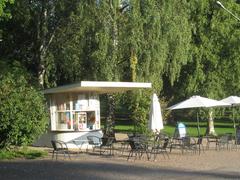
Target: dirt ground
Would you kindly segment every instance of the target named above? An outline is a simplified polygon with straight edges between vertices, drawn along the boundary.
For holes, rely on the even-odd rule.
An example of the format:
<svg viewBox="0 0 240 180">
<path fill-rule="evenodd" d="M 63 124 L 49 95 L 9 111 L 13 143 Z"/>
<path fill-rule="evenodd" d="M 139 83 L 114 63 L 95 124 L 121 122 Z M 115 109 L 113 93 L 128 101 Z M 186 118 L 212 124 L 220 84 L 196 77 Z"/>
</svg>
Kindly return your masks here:
<svg viewBox="0 0 240 180">
<path fill-rule="evenodd" d="M 115 151 L 114 156 L 104 155 L 100 156 L 98 152 L 89 151 L 88 153 L 83 152 L 78 154 L 71 154 L 71 160 L 62 156 L 59 156 L 58 160 L 52 160 L 51 155 L 51 149 L 44 149 L 50 152 L 48 156 L 44 158 L 36 160 L 22 160 L 0 161 L 0 179 L 78 179 L 240 179 L 240 146 L 239 149 L 228 150 L 226 149 L 217 151 L 213 148 L 201 153 L 201 154 L 189 152 L 182 154 L 180 150 L 173 150 L 173 152 L 169 154 L 169 159 L 161 154 L 158 155 L 156 160 L 148 160 L 145 154 L 142 159 L 129 158 L 131 159 L 127 161 L 128 151 L 123 154 L 119 151 Z"/>
</svg>

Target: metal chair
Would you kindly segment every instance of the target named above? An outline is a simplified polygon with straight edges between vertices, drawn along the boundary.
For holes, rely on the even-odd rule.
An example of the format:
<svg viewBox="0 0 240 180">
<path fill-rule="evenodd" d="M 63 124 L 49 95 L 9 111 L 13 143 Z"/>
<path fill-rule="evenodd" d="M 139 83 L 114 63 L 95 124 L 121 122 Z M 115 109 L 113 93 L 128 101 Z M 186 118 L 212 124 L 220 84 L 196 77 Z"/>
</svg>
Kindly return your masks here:
<svg viewBox="0 0 240 180">
<path fill-rule="evenodd" d="M 102 139 L 101 138 L 97 136 L 91 135 L 92 136 L 87 136 L 88 144 L 89 145 L 91 145 L 93 150 L 94 153 L 96 147 L 100 147 L 102 143 Z M 87 146 L 87 150 L 88 152 L 88 148 Z"/>
<path fill-rule="evenodd" d="M 115 137 L 104 137 L 106 138 L 102 138 L 102 144 L 100 146 L 100 155 L 106 151 L 107 150 L 109 150 L 111 156 L 112 155 L 114 154 L 113 144 L 115 141 Z M 101 151 L 104 150 L 103 152 Z"/>
<path fill-rule="evenodd" d="M 218 138 L 215 136 L 213 136 L 209 135 L 211 136 L 206 136 L 207 142 L 206 147 L 207 151 L 210 147 L 210 146 L 212 143 L 215 144 L 215 148 L 217 151 L 218 145 Z"/>
<path fill-rule="evenodd" d="M 161 155 L 162 153 L 165 159 L 165 153 L 169 160 L 169 156 L 167 150 L 167 149 L 169 142 L 169 141 L 168 137 L 164 134 L 159 133 L 161 134 L 156 135 L 154 139 L 154 143 L 151 150 L 151 155 L 154 155 L 154 160 L 156 160 L 157 155 L 161 153 Z"/>
<path fill-rule="evenodd" d="M 203 140 L 203 136 L 199 136 L 197 140 L 196 144 L 198 147 L 199 154 L 200 154 L 202 150 L 204 152 Z"/>
<path fill-rule="evenodd" d="M 228 146 L 233 145 L 232 138 L 232 134 L 228 133 L 225 134 L 219 138 L 218 143 L 217 141 L 218 150 L 223 149 L 226 147 L 228 151 L 229 149 L 230 151 L 230 147 Z"/>
<path fill-rule="evenodd" d="M 182 140 L 182 152 L 183 154 L 184 150 L 186 151 L 190 151 L 194 153 L 196 153 L 197 149 L 197 143 L 194 138 L 187 136 L 185 137 L 183 137 Z"/>
<path fill-rule="evenodd" d="M 135 155 L 135 160 L 138 157 L 140 160 L 141 158 L 145 152 L 149 161 L 150 158 L 148 152 L 148 143 L 146 138 L 142 136 L 137 136 L 139 137 L 133 137 L 129 142 L 131 149 L 128 156 L 127 160 L 129 160 L 129 158 L 133 156 L 134 153 Z"/>
<path fill-rule="evenodd" d="M 56 158 L 56 161 L 59 153 L 65 154 L 64 155 L 64 160 L 67 154 L 70 160 L 71 159 L 70 156 L 70 155 L 67 144 L 65 142 L 58 140 L 51 140 L 51 143 L 53 147 L 52 158 L 53 159 L 55 154 Z"/>
</svg>

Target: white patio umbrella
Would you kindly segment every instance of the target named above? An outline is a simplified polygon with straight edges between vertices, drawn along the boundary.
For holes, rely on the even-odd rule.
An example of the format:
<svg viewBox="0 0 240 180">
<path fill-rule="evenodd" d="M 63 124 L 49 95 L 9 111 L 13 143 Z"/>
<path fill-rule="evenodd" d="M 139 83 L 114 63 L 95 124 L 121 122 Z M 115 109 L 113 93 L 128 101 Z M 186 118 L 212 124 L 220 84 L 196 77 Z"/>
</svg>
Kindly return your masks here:
<svg viewBox="0 0 240 180">
<path fill-rule="evenodd" d="M 240 97 L 236 96 L 230 96 L 221 100 L 219 101 L 223 102 L 228 103 L 231 105 L 235 106 L 236 105 L 240 105 Z"/>
<path fill-rule="evenodd" d="M 158 98 L 156 94 L 154 93 L 152 97 L 150 110 L 149 119 L 149 130 L 150 128 L 153 132 L 160 131 L 162 128 L 163 130 L 163 122 L 161 110 L 160 104 Z"/>
<path fill-rule="evenodd" d="M 230 104 L 223 102 L 207 98 L 199 96 L 193 96 L 188 99 L 183 101 L 168 108 L 167 109 L 171 110 L 180 109 L 195 108 L 199 108 L 203 107 L 207 108 L 212 107 L 225 106 L 229 106 Z M 198 135 L 200 135 L 199 121 L 198 114 L 197 112 L 197 119 L 198 131 Z"/>
<path fill-rule="evenodd" d="M 236 96 L 229 96 L 229 97 L 222 99 L 221 102 L 229 103 L 232 108 L 232 116 L 233 120 L 234 128 L 236 127 L 235 122 L 234 114 L 233 110 L 233 106 L 240 106 L 240 97 Z"/>
</svg>

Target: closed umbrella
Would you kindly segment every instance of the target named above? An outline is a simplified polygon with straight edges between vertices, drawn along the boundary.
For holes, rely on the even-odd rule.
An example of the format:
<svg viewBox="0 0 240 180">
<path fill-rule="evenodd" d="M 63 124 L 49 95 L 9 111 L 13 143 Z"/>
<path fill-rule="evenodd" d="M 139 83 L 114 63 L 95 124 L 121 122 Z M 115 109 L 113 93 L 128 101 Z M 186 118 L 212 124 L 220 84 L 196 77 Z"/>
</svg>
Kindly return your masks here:
<svg viewBox="0 0 240 180">
<path fill-rule="evenodd" d="M 160 131 L 162 128 L 163 130 L 163 122 L 161 110 L 160 104 L 158 98 L 156 94 L 154 93 L 152 97 L 150 110 L 149 123 L 149 130 L 150 128 L 153 132 Z"/>
</svg>

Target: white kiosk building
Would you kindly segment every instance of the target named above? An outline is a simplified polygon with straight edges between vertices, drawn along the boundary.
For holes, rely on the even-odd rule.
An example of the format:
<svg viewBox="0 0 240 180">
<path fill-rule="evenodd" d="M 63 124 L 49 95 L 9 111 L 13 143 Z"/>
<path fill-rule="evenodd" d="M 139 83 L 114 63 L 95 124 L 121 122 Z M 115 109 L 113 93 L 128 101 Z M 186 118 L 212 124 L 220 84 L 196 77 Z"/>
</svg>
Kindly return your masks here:
<svg viewBox="0 0 240 180">
<path fill-rule="evenodd" d="M 100 113 L 100 105 L 99 96 L 100 94 L 111 93 L 124 92 L 130 90 L 145 88 L 151 88 L 151 83 L 122 82 L 115 82 L 93 81 L 81 81 L 80 83 L 72 84 L 49 89 L 44 90 L 44 93 L 47 98 L 49 103 L 50 117 L 50 127 L 49 131 L 40 138 L 34 145 L 39 146 L 44 146 L 51 147 L 51 140 L 61 140 L 67 143 L 69 148 L 76 148 L 75 141 L 86 141 L 88 135 L 94 135 L 100 137 L 103 135 L 101 130 Z"/>
</svg>

